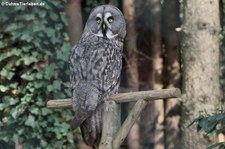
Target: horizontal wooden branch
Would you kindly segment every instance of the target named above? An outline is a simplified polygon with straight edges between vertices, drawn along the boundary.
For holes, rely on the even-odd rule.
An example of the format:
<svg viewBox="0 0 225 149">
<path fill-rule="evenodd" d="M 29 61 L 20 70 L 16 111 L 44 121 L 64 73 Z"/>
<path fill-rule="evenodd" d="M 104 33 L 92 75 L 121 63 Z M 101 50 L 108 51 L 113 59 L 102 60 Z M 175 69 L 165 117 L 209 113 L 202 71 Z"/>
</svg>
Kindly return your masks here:
<svg viewBox="0 0 225 149">
<path fill-rule="evenodd" d="M 134 102 L 140 99 L 147 100 L 168 99 L 166 98 L 176 98 L 181 96 L 181 92 L 180 89 L 176 88 L 172 88 L 170 89 L 153 90 L 145 91 L 134 92 L 124 93 L 116 94 L 110 97 L 109 100 L 113 100 L 117 103 L 132 102 Z"/>
<path fill-rule="evenodd" d="M 180 89 L 176 88 L 173 88 L 169 89 L 154 90 L 146 91 L 133 92 L 125 93 L 121 93 L 113 95 L 110 98 L 109 96 L 109 100 L 112 100 L 116 102 L 117 103 L 130 102 L 134 102 L 140 99 L 147 100 L 154 100 L 172 98 L 176 98 L 181 96 L 181 92 Z M 47 103 L 47 107 L 50 108 L 57 108 L 70 107 L 72 106 L 72 102 L 71 98 L 67 98 L 69 99 L 61 99 L 49 100 Z"/>
</svg>

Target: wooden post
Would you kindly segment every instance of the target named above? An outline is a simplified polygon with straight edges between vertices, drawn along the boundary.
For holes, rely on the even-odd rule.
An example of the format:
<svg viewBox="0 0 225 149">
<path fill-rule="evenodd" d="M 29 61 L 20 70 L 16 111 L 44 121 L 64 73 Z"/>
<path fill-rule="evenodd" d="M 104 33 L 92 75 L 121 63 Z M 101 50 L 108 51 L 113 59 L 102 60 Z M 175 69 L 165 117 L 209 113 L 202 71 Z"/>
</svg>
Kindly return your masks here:
<svg viewBox="0 0 225 149">
<path fill-rule="evenodd" d="M 113 149 L 119 149 L 121 144 L 124 140 L 128 134 L 129 132 L 136 120 L 139 116 L 141 112 L 146 106 L 148 102 L 142 99 L 143 100 L 138 100 L 130 112 L 128 116 L 123 124 L 120 128 L 113 141 Z"/>
<path fill-rule="evenodd" d="M 120 122 L 121 118 L 120 119 L 121 115 L 121 108 L 119 104 L 115 104 L 117 103 L 114 101 L 109 101 L 105 104 L 109 104 L 107 105 L 107 109 L 105 109 L 103 116 L 103 125 L 102 136 L 101 141 L 99 145 L 99 149 L 112 149 L 112 142 L 114 138 L 116 133 L 118 130 L 120 126 L 121 120 Z"/>
<path fill-rule="evenodd" d="M 165 89 L 157 90 L 145 91 L 137 92 L 123 93 L 112 95 L 107 102 L 107 109 L 105 109 L 103 116 L 103 125 L 102 136 L 101 141 L 98 148 L 101 149 L 119 149 L 121 144 L 126 137 L 131 128 L 133 124 L 139 116 L 141 112 L 145 107 L 150 100 L 154 100 L 172 98 L 177 98 L 181 96 L 181 94 L 180 89 L 175 88 L 173 89 Z M 137 101 L 133 108 L 126 119 L 122 126 L 120 128 L 120 113 L 121 109 L 119 103 L 126 102 L 134 102 Z M 47 103 L 47 107 L 52 108 L 60 108 L 71 107 L 72 103 L 71 99 L 57 99 L 55 100 L 49 100 Z"/>
</svg>

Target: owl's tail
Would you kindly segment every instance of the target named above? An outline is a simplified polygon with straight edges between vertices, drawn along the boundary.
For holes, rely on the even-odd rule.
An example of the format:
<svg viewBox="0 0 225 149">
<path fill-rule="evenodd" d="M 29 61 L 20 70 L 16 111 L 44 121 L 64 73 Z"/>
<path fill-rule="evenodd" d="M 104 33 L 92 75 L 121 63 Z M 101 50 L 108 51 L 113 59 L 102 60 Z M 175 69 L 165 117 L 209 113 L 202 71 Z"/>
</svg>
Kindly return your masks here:
<svg viewBox="0 0 225 149">
<path fill-rule="evenodd" d="M 93 113 L 90 117 L 85 120 L 80 126 L 83 138 L 86 144 L 90 146 L 98 146 L 100 142 L 102 129 L 102 125 L 103 111 L 103 105 L 100 105 Z"/>
</svg>

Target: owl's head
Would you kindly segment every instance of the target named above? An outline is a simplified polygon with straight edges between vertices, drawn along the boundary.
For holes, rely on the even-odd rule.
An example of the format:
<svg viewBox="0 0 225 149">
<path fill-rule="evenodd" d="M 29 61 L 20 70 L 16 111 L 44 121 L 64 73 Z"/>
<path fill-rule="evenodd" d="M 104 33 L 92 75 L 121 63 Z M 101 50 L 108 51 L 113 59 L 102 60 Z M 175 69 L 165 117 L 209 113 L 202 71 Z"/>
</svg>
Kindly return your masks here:
<svg viewBox="0 0 225 149">
<path fill-rule="evenodd" d="M 86 24 L 85 29 L 86 30 L 90 31 L 90 32 L 99 37 L 108 38 L 108 39 L 112 39 L 118 36 L 122 38 L 122 39 L 125 37 L 126 33 L 126 28 L 125 21 L 123 15 L 119 9 L 111 5 L 102 5 L 93 9 L 92 12 L 91 12 Z"/>
</svg>

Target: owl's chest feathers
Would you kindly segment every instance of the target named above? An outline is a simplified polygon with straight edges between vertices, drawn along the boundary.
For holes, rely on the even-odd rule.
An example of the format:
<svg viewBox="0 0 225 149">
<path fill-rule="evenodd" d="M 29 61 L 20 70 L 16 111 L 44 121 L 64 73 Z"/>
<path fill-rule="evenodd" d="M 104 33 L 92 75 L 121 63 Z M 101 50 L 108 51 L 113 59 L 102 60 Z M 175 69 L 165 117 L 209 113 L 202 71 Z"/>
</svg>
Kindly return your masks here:
<svg viewBox="0 0 225 149">
<path fill-rule="evenodd" d="M 107 83 L 109 78 L 115 79 L 119 78 L 122 64 L 122 53 L 123 43 L 117 40 L 112 39 L 110 40 L 105 39 L 101 38 L 92 38 L 94 39 L 88 41 L 88 44 L 86 44 L 86 47 L 81 48 L 84 49 L 81 56 L 80 57 L 77 62 L 77 66 L 82 73 L 81 73 L 79 78 L 83 80 L 99 80 Z"/>
</svg>

